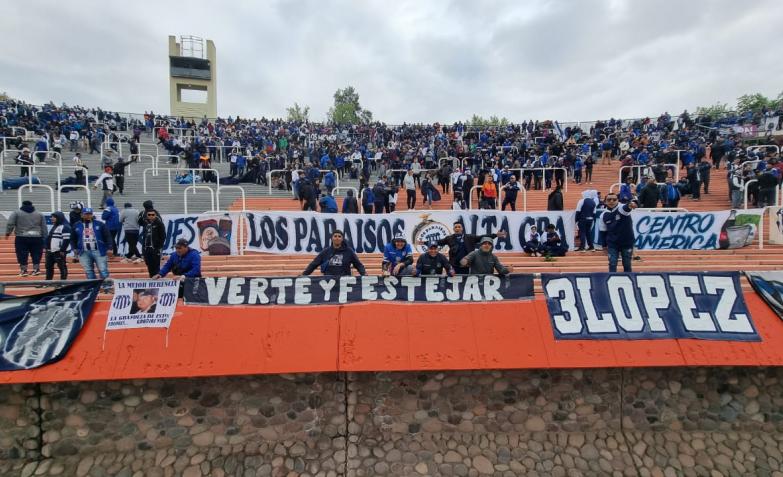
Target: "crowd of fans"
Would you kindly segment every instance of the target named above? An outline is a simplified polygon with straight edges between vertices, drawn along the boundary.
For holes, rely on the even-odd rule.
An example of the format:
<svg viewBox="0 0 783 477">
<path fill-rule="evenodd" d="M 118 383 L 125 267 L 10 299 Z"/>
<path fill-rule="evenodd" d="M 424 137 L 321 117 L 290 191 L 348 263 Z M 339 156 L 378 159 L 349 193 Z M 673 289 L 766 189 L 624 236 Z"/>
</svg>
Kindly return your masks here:
<svg viewBox="0 0 783 477">
<path fill-rule="evenodd" d="M 90 277 L 94 277 L 94 265 L 102 277 L 109 276 L 105 258 L 108 249 L 116 254 L 119 229 L 142 246 L 141 254 L 134 245 L 126 260 L 145 260 L 151 277 L 161 276 L 185 263 L 187 271 L 199 270 L 192 249 L 177 250 L 171 265 L 160 270 L 160 251 L 165 233 L 158 213 L 144 209 L 133 224 L 133 212 L 120 214 L 114 206 L 114 192 L 123 193 L 126 166 L 136 158 L 145 132 L 152 133 L 156 144 L 167 152 L 172 161 L 192 169 L 210 169 L 213 161 L 228 161 L 231 174 L 220 182 L 269 186 L 291 191 L 303 210 L 319 210 L 325 213 L 393 213 L 397 208 L 399 194 L 404 191 L 407 210 L 431 204 L 450 194 L 454 208 L 516 209 L 517 196 L 521 190 L 548 190 L 547 209 L 563 210 L 562 188 L 565 181 L 592 184 L 594 168 L 620 161 L 622 179 L 617 192 L 602 200 L 597 190 L 587 191 L 577 208 L 581 250 L 594 250 L 590 229 L 596 211 L 617 209 L 618 221 L 628 207 L 678 207 L 683 195 L 698 201 L 714 178 L 728 181 L 731 206 L 740 207 L 746 195 L 751 205 L 772 205 L 783 174 L 779 151 L 773 147 L 748 148 L 747 140 L 726 125 L 756 118 L 693 119 L 686 111 L 675 118 L 666 113 L 654 119 L 596 121 L 587 127 L 542 121 L 478 128 L 463 124 L 407 124 L 391 126 L 380 123 L 345 126 L 279 120 L 234 118 L 190 121 L 147 113 L 135 119 L 97 109 L 49 105 L 38 107 L 15 101 L 0 102 L 0 124 L 6 161 L 10 154 L 20 166 L 19 184 L 27 183 L 31 165 L 51 160 L 51 152 L 72 154 L 74 176 L 62 182 L 90 186 L 102 190 L 102 221 L 95 220 L 91 209 L 81 207 L 70 221 L 58 212 L 53 233 L 40 228 L 32 204 L 25 204 L 9 223 L 8 233 L 16 232 L 21 274 L 27 274 L 27 255 L 32 257 L 34 275 L 39 273 L 41 255 L 45 249 L 48 278 L 56 265 L 64 278 L 68 272 L 60 249 L 70 244 Z M 489 268 L 502 273 L 503 265 L 483 255 L 483 237 L 472 237 L 459 258 L 439 259 L 437 248 L 447 243 L 427 244 L 435 252 L 421 255 L 415 266 L 410 258 L 399 261 L 400 249 L 389 249 L 383 268 L 388 274 L 423 274 L 427 269 L 449 274 Z M 553 230 L 530 233 L 525 249 L 529 254 L 556 257 L 566 253 L 565 241 Z M 343 243 L 312 263 L 307 272 L 339 260 L 341 268 L 353 264 L 361 273 L 360 262 L 342 249 Z M 334 195 L 338 182 L 347 178 L 359 182 L 358 197 L 349 189 L 340 208 Z M 88 176 L 81 152 L 101 154 L 102 173 L 97 176 Z M 190 180 L 217 181 L 210 171 L 202 170 L 198 176 L 183 172 Z M 125 144 L 132 161 L 121 155 Z"/>
</svg>

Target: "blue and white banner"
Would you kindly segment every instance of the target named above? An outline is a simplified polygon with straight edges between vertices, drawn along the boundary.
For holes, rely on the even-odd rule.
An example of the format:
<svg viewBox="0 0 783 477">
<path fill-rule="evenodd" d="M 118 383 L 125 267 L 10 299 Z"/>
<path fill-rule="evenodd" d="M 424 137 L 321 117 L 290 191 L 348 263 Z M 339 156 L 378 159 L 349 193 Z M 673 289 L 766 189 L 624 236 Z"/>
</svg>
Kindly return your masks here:
<svg viewBox="0 0 783 477">
<path fill-rule="evenodd" d="M 763 271 L 761 272 L 745 272 L 750 282 L 754 289 L 775 312 L 783 320 L 783 271 Z"/>
<path fill-rule="evenodd" d="M 719 273 L 641 273 L 619 274 L 598 273 L 590 274 L 542 274 L 542 281 L 554 333 L 556 339 L 618 339 L 625 340 L 691 338 L 736 341 L 761 341 L 745 303 L 739 281 L 739 272 Z"/>
<path fill-rule="evenodd" d="M 0 301 L 0 371 L 31 369 L 59 360 L 66 354 L 70 346 L 84 325 L 91 311 L 102 281 L 91 281 L 65 287 L 49 292 L 35 295 L 15 297 L 3 297 Z"/>
<path fill-rule="evenodd" d="M 708 249 L 729 249 L 740 248 L 751 244 L 756 236 L 762 209 L 751 209 L 749 210 L 733 210 L 706 212 L 660 212 L 636 210 L 632 214 L 634 229 L 636 238 L 635 247 L 639 250 L 685 250 Z"/>
<path fill-rule="evenodd" d="M 478 235 L 505 232 L 506 238 L 498 237 L 495 241 L 495 251 L 522 251 L 531 226 L 536 225 L 539 232 L 543 232 L 548 224 L 554 224 L 561 238 L 570 249 L 574 249 L 574 211 L 556 212 L 507 212 L 480 210 L 469 211 L 445 211 L 407 212 L 384 214 L 328 214 L 313 212 L 246 212 L 248 227 L 246 250 L 250 251 L 274 253 L 298 253 L 317 254 L 330 243 L 332 231 L 343 230 L 347 241 L 357 253 L 372 253 L 383 252 L 385 245 L 397 234 L 403 234 L 410 243 L 415 244 L 420 240 L 425 242 L 442 238 L 452 233 L 455 221 L 464 224 L 465 233 Z M 427 251 L 423 247 L 418 251 Z"/>
<path fill-rule="evenodd" d="M 400 302 L 435 303 L 476 302 L 533 299 L 533 274 L 520 274 L 501 277 L 490 275 L 472 275 L 407 277 L 350 276 L 336 277 L 322 276 L 233 278 L 221 277 L 189 278 L 184 281 L 184 300 L 187 305 L 311 305 L 333 304 L 337 305 L 362 302 Z"/>
</svg>

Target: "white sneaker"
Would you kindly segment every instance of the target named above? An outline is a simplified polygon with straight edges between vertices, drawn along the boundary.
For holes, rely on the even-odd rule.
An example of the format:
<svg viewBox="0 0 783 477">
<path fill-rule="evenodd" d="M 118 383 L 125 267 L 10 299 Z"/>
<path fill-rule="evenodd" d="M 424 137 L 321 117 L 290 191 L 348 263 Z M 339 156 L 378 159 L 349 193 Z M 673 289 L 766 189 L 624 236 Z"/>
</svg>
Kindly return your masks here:
<svg viewBox="0 0 783 477">
<path fill-rule="evenodd" d="M 122 263 L 128 263 L 131 261 L 126 258 L 123 258 L 119 261 Z"/>
<path fill-rule="evenodd" d="M 137 264 L 139 263 L 143 263 L 143 259 L 141 258 L 135 258 L 137 259 L 133 260 L 133 263 Z"/>
</svg>

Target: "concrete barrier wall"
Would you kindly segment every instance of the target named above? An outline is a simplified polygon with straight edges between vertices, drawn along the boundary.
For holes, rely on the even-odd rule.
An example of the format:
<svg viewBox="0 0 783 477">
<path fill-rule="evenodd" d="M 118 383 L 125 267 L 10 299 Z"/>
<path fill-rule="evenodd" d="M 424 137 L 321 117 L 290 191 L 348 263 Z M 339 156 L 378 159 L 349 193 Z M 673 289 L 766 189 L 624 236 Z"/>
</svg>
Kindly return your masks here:
<svg viewBox="0 0 783 477">
<path fill-rule="evenodd" d="M 364 476 L 375 475 L 547 475 L 783 475 L 783 368 L 710 368 L 628 368 L 528 371 L 478 371 L 304 374 L 211 378 L 0 385 L 0 475 L 159 476 L 184 475 Z"/>
</svg>

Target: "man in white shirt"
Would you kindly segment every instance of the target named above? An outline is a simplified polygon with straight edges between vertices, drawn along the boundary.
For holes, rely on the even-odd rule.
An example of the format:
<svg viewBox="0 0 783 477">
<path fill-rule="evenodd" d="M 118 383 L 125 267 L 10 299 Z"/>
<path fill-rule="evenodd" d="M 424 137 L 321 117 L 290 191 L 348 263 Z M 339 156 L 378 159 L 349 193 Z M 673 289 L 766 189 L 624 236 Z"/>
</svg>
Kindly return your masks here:
<svg viewBox="0 0 783 477">
<path fill-rule="evenodd" d="M 93 189 L 97 189 L 100 187 L 103 193 L 100 207 L 104 208 L 106 204 L 106 199 L 113 196 L 114 187 L 113 166 L 106 166 L 103 173 L 98 178 L 94 184 Z"/>
<path fill-rule="evenodd" d="M 408 210 L 414 210 L 416 202 L 416 187 L 415 180 L 413 174 L 413 170 L 408 170 L 406 174 L 403 179 L 403 185 L 406 191 L 406 202 Z"/>
</svg>

